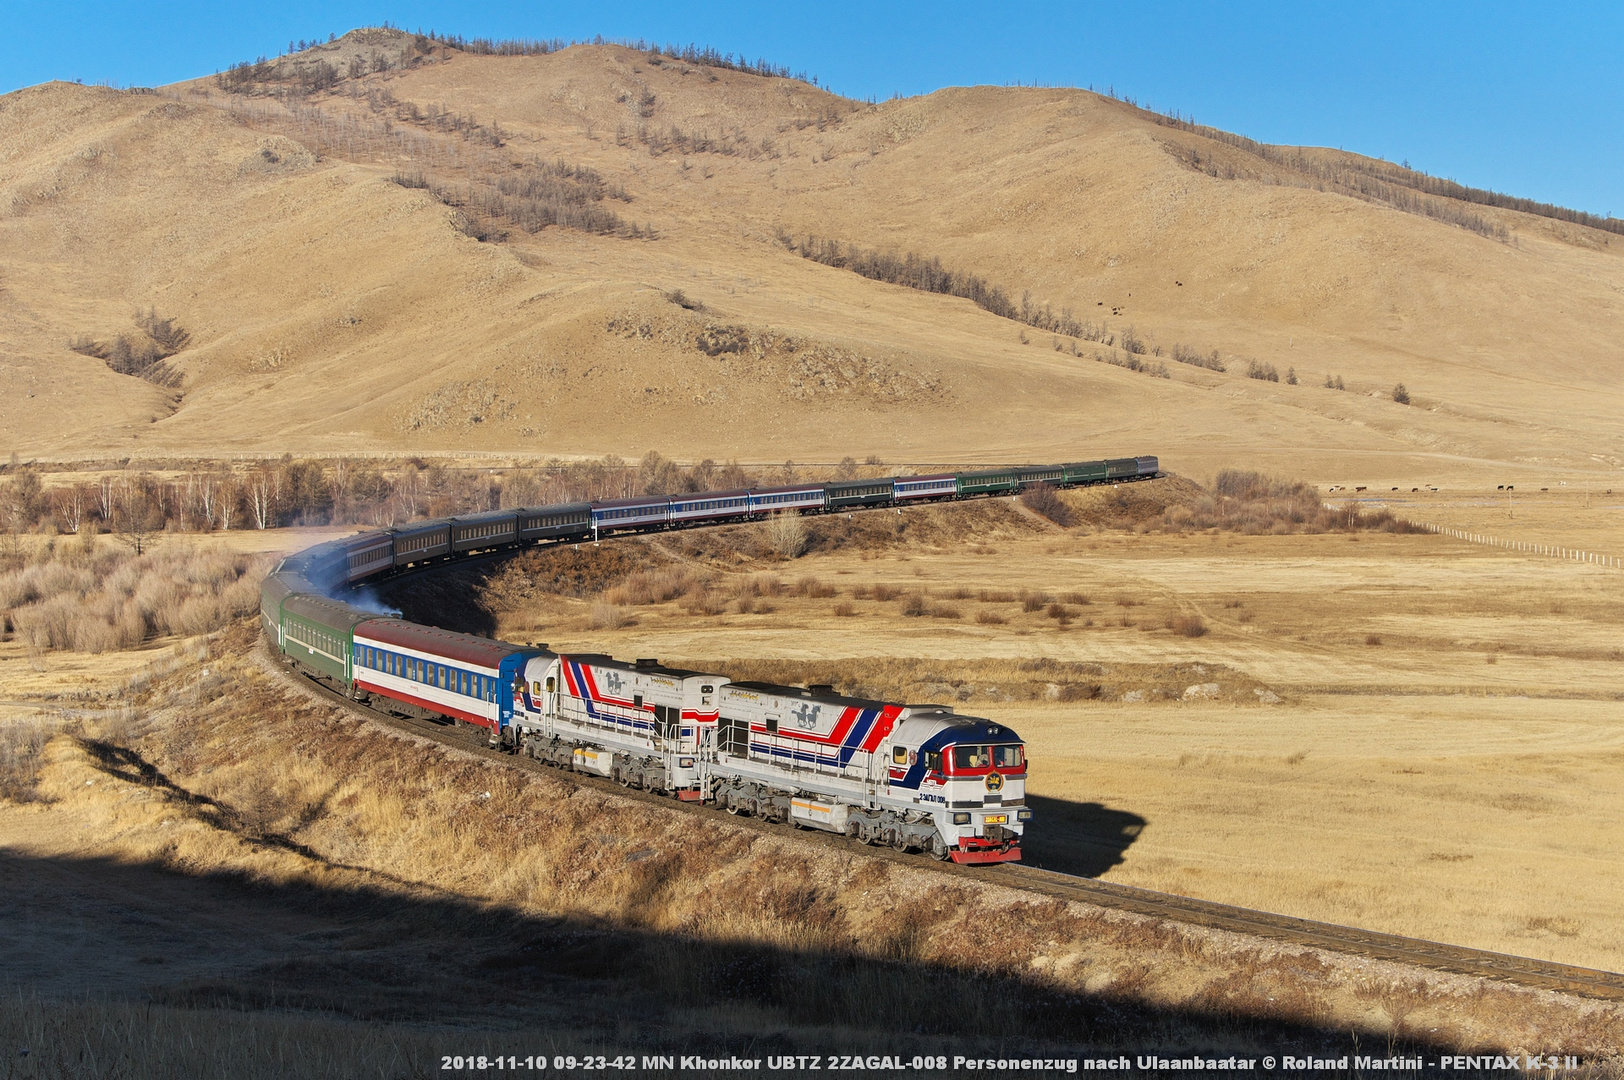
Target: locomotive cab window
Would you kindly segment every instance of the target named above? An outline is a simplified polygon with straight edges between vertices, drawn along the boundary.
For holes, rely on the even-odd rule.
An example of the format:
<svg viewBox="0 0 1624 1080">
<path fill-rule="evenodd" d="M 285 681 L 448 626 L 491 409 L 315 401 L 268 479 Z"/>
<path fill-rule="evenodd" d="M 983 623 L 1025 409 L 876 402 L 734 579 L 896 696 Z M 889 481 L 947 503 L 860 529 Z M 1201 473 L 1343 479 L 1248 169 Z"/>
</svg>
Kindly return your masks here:
<svg viewBox="0 0 1624 1080">
<path fill-rule="evenodd" d="M 943 754 L 939 751 L 928 751 L 923 755 L 925 763 L 926 771 L 934 773 L 941 773 L 943 765 Z"/>
<path fill-rule="evenodd" d="M 908 751 L 906 747 L 901 746 L 897 746 L 892 748 L 892 763 L 900 765 L 906 765 L 908 760 Z"/>
</svg>

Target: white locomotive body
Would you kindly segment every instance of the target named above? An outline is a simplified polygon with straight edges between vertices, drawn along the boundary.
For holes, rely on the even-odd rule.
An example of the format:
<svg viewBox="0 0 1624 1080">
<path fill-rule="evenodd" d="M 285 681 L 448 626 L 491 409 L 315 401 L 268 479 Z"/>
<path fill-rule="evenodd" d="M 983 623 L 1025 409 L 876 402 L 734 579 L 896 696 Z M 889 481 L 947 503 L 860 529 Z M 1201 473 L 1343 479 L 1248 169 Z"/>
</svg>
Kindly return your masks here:
<svg viewBox="0 0 1624 1080">
<path fill-rule="evenodd" d="M 981 719 L 956 716 L 946 705 L 903 705 L 840 695 L 827 686 L 797 687 L 730 681 L 717 675 L 665 667 L 650 659 L 629 663 L 598 655 L 542 655 L 530 660 L 515 693 L 512 727 L 501 736 L 512 748 L 544 761 L 692 801 L 710 801 L 734 814 L 746 814 L 963 862 L 996 862 L 1020 859 L 1020 837 L 1031 814 L 1024 802 L 1025 750 L 1013 731 Z"/>
</svg>

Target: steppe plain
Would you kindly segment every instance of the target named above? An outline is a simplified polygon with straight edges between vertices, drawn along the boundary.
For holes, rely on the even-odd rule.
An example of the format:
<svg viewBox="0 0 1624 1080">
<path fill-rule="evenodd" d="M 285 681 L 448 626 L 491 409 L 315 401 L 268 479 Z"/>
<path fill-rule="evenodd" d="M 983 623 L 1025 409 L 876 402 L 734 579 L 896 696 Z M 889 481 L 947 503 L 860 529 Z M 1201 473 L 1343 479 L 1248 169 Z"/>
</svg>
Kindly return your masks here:
<svg viewBox="0 0 1624 1080">
<path fill-rule="evenodd" d="M 52 83 L 0 98 L 0 427 L 21 459 L 93 476 L 113 465 L 352 453 L 499 465 L 658 448 L 682 460 L 988 462 L 1156 452 L 1169 470 L 1206 483 L 1220 467 L 1259 469 L 1416 521 L 1624 556 L 1622 240 L 1597 229 L 1481 207 L 1503 239 L 1308 185 L 1239 151 L 1085 91 L 971 88 L 889 103 L 850 102 L 810 86 L 592 45 L 546 56 L 486 58 L 374 31 L 342 38 L 331 53 L 418 59 L 302 99 L 226 94 L 211 78 L 143 94 Z M 1252 535 L 1055 524 L 997 502 L 965 532 L 761 564 L 676 540 L 624 541 L 655 565 L 712 579 L 720 611 L 588 595 L 494 592 L 474 612 L 508 638 L 820 681 L 861 680 L 1010 722 L 1032 746 L 1036 863 L 1247 906 L 1615 970 L 1622 969 L 1624 686 L 1624 573 L 1422 534 Z M 305 921 L 298 889 L 377 890 L 636 922 L 640 862 L 604 871 L 613 888 L 570 906 L 556 885 L 497 875 L 466 792 L 418 792 L 455 827 L 425 832 L 405 794 L 432 752 L 389 744 L 386 810 L 328 803 L 343 770 L 305 758 L 266 789 L 283 737 L 351 739 L 344 722 L 265 688 L 245 641 L 163 641 L 98 657 L 0 644 L 0 708 L 13 724 L 41 714 L 108 742 L 131 732 L 187 791 L 250 813 L 225 830 L 63 736 L 49 746 L 44 801 L 0 807 L 13 895 L 105 898 L 111 919 L 158 919 L 169 946 L 129 933 L 106 986 L 118 994 L 161 985 L 174 1006 L 278 1007 L 242 989 L 319 940 L 376 948 L 348 914 Z M 1166 380 L 1094 360 L 1117 349 L 1040 332 L 957 299 L 887 285 L 797 257 L 779 239 L 814 234 L 881 250 L 921 252 L 1109 328 L 1223 353 L 1227 373 L 1169 362 Z M 535 159 L 586 165 L 627 191 L 616 212 L 654 228 L 654 240 L 549 228 L 481 244 L 450 205 L 393 177 L 417 169 L 447 188 Z M 1405 1038 L 1500 1046 L 1489 1021 L 1432 1037 L 1459 1001 L 1422 988 L 1292 1013 Z M 117 374 L 67 341 L 122 332 L 148 306 L 188 328 L 180 393 Z M 171 925 L 159 912 L 175 883 L 156 869 L 288 887 L 236 922 Z M 257 746 L 250 717 L 205 731 L 211 664 L 284 719 Z M 268 928 L 253 981 L 231 982 L 213 954 L 257 919 Z M 91 943 L 51 994 L 95 987 L 94 932 L 63 914 L 51 941 Z M 272 554 L 348 528 L 205 538 Z M 1271 1016 L 1273 992 L 1220 1006 L 1191 992 L 1197 976 L 1155 1000 Z M 738 933 L 793 945 L 814 931 L 768 913 Z M 731 152 L 657 149 L 647 133 L 706 132 Z M 467 942 L 438 938 L 399 969 L 423 973 Z M 1301 386 L 1244 378 L 1251 358 L 1300 373 Z M 843 904 L 868 894 L 855 859 L 836 868 Z M 501 134 L 499 147 L 425 118 L 452 115 Z M 1617 1016 L 1596 1014 L 1582 1039 L 1616 1045 Z M 1171 149 L 1219 161 L 1234 179 L 1190 169 Z M 498 789 L 492 811 L 523 813 L 523 788 Z M 309 998 L 320 979 L 293 964 L 286 985 Z M 1532 1005 L 1503 1039 L 1542 1031 Z M 415 1015 L 382 991 L 375 1018 Z M 1131 997 L 1124 958 L 1100 962 Z M 115 716 L 126 698 L 166 720 Z M 50 864 L 61 876 L 36 888 L 28 867 Z M 722 1024 L 726 1002 L 684 1024 Z M 670 824 L 650 849 L 682 848 Z M 811 578 L 836 595 L 794 595 Z M 719 333 L 747 344 L 707 353 Z M 645 827 L 617 808 L 616 829 Z"/>
</svg>

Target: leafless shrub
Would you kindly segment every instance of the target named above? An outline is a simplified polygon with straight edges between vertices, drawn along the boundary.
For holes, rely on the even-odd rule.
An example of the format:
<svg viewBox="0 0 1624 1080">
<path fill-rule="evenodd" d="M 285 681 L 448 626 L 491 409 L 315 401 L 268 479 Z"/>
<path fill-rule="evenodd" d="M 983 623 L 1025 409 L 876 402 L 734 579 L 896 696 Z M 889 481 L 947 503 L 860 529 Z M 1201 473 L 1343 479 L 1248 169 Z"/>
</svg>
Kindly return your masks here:
<svg viewBox="0 0 1624 1080">
<path fill-rule="evenodd" d="M 901 595 L 903 590 L 898 586 L 885 583 L 877 583 L 867 588 L 867 596 L 877 601 L 890 601 Z"/>
<path fill-rule="evenodd" d="M 1039 484 L 1022 493 L 1020 500 L 1025 507 L 1052 522 L 1063 527 L 1075 524 L 1075 517 L 1070 506 L 1064 501 L 1056 490 L 1047 484 Z"/>
<path fill-rule="evenodd" d="M 1056 602 L 1051 602 L 1046 609 L 1046 614 L 1049 618 L 1061 621 L 1064 621 L 1070 618 L 1071 613 L 1063 604 Z"/>
<path fill-rule="evenodd" d="M 797 584 L 794 591 L 796 595 L 814 599 L 831 598 L 837 595 L 838 591 L 834 586 L 830 585 L 815 577 L 803 577 Z"/>
<path fill-rule="evenodd" d="M 1172 358 L 1177 362 L 1184 364 L 1208 369 L 1219 372 L 1224 372 L 1228 370 L 1221 360 L 1217 349 L 1205 354 L 1192 347 L 1181 344 L 1175 344 L 1172 353 Z"/>
<path fill-rule="evenodd" d="M 950 599 L 964 600 L 971 599 L 975 594 L 969 589 L 962 586 L 957 586 L 944 591 L 940 594 L 945 598 Z"/>
<path fill-rule="evenodd" d="M 1378 634 L 1370 633 L 1364 639 L 1364 644 L 1368 646 L 1381 646 L 1383 643 L 1382 639 Z"/>
<path fill-rule="evenodd" d="M 797 558 L 806 551 L 809 539 L 806 525 L 801 516 L 794 512 L 779 512 L 768 517 L 761 524 L 762 535 L 770 549 L 786 559 Z"/>
<path fill-rule="evenodd" d="M 25 717 L 0 722 L 0 799 L 16 802 L 32 801 L 38 797 L 35 786 L 45 747 L 61 727 L 60 722 L 40 717 Z"/>
<path fill-rule="evenodd" d="M 695 584 L 694 575 L 685 567 L 675 566 L 661 569 L 634 573 L 606 593 L 605 598 L 610 604 L 640 606 L 667 602 L 688 594 Z"/>
<path fill-rule="evenodd" d="M 982 609 L 977 612 L 975 620 L 978 624 L 987 625 L 1003 625 L 1007 623 L 1007 618 L 994 611 L 986 609 Z"/>
<path fill-rule="evenodd" d="M 978 593 L 978 600 L 983 603 L 1007 603 L 1014 602 L 1017 598 L 1016 594 L 1010 590 L 984 589 Z"/>
<path fill-rule="evenodd" d="M 590 617 L 590 626 L 595 629 L 616 629 L 635 624 L 635 619 L 624 609 L 611 603 L 598 603 L 593 605 Z"/>
<path fill-rule="evenodd" d="M 833 606 L 833 615 L 840 617 L 850 617 L 856 614 L 855 606 L 849 601 L 841 601 Z"/>
<path fill-rule="evenodd" d="M 1091 597 L 1085 593 L 1075 591 L 1062 594 L 1061 599 L 1066 603 L 1081 606 L 1086 606 L 1092 603 Z"/>
<path fill-rule="evenodd" d="M 1050 601 L 1046 593 L 1022 590 L 1020 597 L 1023 611 L 1029 613 L 1037 612 L 1043 609 Z"/>
<path fill-rule="evenodd" d="M 1411 401 L 1409 393 L 1403 383 L 1398 383 L 1392 391 L 1391 395 L 1394 402 L 1404 405 L 1409 405 Z"/>
<path fill-rule="evenodd" d="M 264 560 L 213 550 L 174 548 L 140 555 L 114 548 L 86 549 L 82 544 L 55 549 L 48 560 L 0 575 L 0 626 L 10 625 L 18 637 L 37 650 L 67 650 L 94 653 L 133 648 L 155 635 L 210 633 L 257 609 L 259 576 Z"/>
<path fill-rule="evenodd" d="M 1248 360 L 1247 377 L 1253 379 L 1278 383 L 1280 379 L 1278 372 L 1274 365 L 1253 360 Z"/>
<path fill-rule="evenodd" d="M 900 613 L 904 616 L 917 617 L 927 614 L 927 605 L 924 597 L 921 593 L 915 592 L 909 594 L 903 602 L 900 608 Z"/>
<path fill-rule="evenodd" d="M 946 620 L 956 620 L 962 617 L 960 609 L 950 605 L 930 605 L 927 612 L 931 617 Z"/>
<path fill-rule="evenodd" d="M 699 582 L 692 586 L 682 602 L 682 609 L 690 614 L 712 616 L 721 614 L 727 608 L 727 598 L 718 591 L 712 588 L 705 582 Z"/>
<path fill-rule="evenodd" d="M 1203 636 L 1208 632 L 1203 619 L 1198 615 L 1186 614 L 1178 614 L 1167 619 L 1166 628 L 1182 636 L 1193 638 Z"/>
</svg>

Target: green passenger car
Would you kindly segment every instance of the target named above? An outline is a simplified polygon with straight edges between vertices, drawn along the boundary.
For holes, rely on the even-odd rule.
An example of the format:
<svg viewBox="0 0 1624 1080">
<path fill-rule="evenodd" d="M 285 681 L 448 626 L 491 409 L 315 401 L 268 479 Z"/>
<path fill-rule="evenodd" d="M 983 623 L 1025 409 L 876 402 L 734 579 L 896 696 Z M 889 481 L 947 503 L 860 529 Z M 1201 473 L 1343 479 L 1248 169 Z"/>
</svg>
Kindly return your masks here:
<svg viewBox="0 0 1624 1080">
<path fill-rule="evenodd" d="M 958 495 L 963 496 L 978 495 L 1013 494 L 1019 490 L 1020 486 L 1018 471 L 1011 468 L 957 474 Z"/>
<path fill-rule="evenodd" d="M 1107 477 L 1106 461 L 1101 460 L 1094 461 L 1069 463 L 1063 466 L 1064 484 L 1084 484 L 1104 481 Z"/>
<path fill-rule="evenodd" d="M 1107 479 L 1132 479 L 1138 477 L 1138 458 L 1124 458 L 1122 459 L 1107 459 L 1105 462 Z"/>
<path fill-rule="evenodd" d="M 315 672 L 347 687 L 351 680 L 351 667 L 354 626 L 377 617 L 373 614 L 357 611 L 339 602 L 317 596 L 298 595 L 287 598 L 282 605 L 282 649 L 287 656 Z"/>
</svg>

